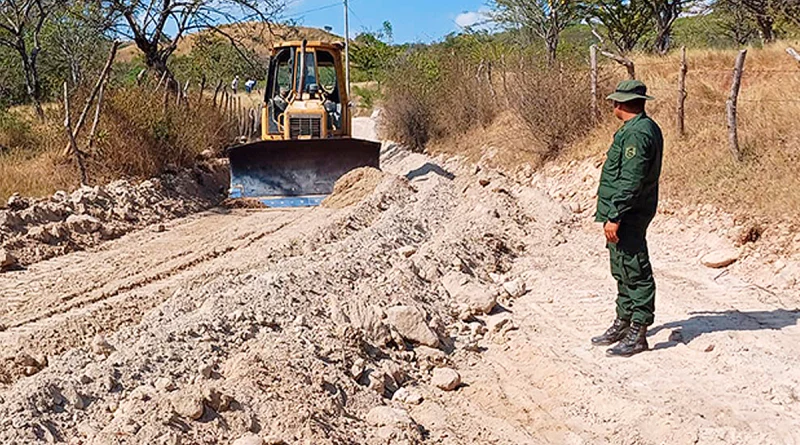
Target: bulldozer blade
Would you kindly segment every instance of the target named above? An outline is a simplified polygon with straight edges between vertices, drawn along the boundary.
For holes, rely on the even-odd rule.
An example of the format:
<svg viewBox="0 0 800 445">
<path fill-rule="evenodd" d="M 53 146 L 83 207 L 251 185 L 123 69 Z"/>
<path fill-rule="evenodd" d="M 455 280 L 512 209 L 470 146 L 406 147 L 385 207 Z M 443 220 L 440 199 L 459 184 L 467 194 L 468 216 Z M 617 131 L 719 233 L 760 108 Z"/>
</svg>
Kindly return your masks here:
<svg viewBox="0 0 800 445">
<path fill-rule="evenodd" d="M 228 151 L 230 163 L 231 183 L 229 198 L 234 199 L 245 198 L 258 200 L 268 207 L 306 207 L 319 205 L 326 196 L 332 193 L 335 182 L 347 172 L 360 167 L 370 167 L 379 168 L 380 144 L 363 140 L 344 138 L 334 139 L 276 141 L 262 141 L 233 147 Z"/>
</svg>

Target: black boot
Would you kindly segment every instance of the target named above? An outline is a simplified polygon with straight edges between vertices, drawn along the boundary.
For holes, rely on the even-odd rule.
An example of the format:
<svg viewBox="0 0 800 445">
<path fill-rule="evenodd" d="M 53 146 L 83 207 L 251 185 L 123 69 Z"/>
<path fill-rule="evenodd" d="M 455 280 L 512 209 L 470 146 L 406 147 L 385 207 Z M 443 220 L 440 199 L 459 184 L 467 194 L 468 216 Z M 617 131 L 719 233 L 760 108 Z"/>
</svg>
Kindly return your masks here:
<svg viewBox="0 0 800 445">
<path fill-rule="evenodd" d="M 618 318 L 614 322 L 610 328 L 602 335 L 591 339 L 592 344 L 596 346 L 607 346 L 618 342 L 626 336 L 629 330 L 630 322 L 626 320 L 622 320 Z"/>
<path fill-rule="evenodd" d="M 632 323 L 629 329 L 628 333 L 622 341 L 614 347 L 606 351 L 607 355 L 612 356 L 629 357 L 649 349 L 646 337 L 647 330 L 647 326 L 636 323 Z"/>
</svg>

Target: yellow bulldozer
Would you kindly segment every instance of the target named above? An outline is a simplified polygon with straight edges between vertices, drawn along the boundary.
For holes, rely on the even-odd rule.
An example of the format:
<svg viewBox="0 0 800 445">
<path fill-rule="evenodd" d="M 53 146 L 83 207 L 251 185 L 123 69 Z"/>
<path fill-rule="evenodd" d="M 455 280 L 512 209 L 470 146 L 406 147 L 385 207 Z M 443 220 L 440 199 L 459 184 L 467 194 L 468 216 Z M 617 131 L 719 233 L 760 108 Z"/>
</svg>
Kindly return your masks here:
<svg viewBox="0 0 800 445">
<path fill-rule="evenodd" d="M 270 60 L 261 121 L 261 140 L 228 149 L 231 177 L 229 198 L 256 199 L 268 207 L 303 207 L 317 205 L 332 192 L 335 181 L 352 169 L 366 166 L 379 168 L 380 144 L 352 138 L 352 113 L 349 105 L 348 84 L 342 59 L 344 44 L 304 40 L 279 43 L 273 47 Z"/>
</svg>

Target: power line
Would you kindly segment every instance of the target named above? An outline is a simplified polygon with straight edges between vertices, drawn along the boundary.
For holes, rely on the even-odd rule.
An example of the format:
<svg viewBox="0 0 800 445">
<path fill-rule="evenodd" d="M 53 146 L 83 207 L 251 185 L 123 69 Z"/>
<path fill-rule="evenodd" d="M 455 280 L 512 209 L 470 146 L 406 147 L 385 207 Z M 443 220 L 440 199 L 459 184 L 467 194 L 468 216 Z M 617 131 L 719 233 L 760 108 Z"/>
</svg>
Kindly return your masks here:
<svg viewBox="0 0 800 445">
<path fill-rule="evenodd" d="M 300 12 L 295 13 L 285 16 L 287 18 L 294 18 L 304 16 L 308 14 L 325 10 L 340 6 L 342 4 L 339 2 L 334 3 Z"/>
</svg>

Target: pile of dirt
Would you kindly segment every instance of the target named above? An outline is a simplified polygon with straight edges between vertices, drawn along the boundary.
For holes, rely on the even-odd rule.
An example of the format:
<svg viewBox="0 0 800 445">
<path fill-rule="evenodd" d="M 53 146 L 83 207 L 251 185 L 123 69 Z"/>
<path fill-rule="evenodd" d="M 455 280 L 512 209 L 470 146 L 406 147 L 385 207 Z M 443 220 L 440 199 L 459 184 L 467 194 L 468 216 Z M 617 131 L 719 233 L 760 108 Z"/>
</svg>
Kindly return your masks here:
<svg viewBox="0 0 800 445">
<path fill-rule="evenodd" d="M 103 326 L 64 329 L 57 335 L 87 338 L 84 345 L 45 357 L 38 357 L 36 344 L 48 339 L 26 339 L 29 348 L 5 360 L 14 370 L 0 396 L 0 443 L 66 442 L 75 444 L 194 443 L 225 444 L 256 435 L 253 443 L 328 444 L 340 443 L 381 444 L 454 443 L 448 425 L 421 424 L 409 413 L 424 400 L 463 387 L 461 372 L 453 368 L 453 357 L 476 354 L 482 341 L 502 342 L 514 323 L 488 323 L 497 306 L 511 307 L 521 294 L 518 286 L 501 286 L 513 278 L 505 276 L 528 229 L 516 201 L 501 191 L 510 188 L 498 177 L 488 189 L 472 179 L 458 180 L 432 171 L 409 182 L 403 175 L 424 165 L 411 155 L 397 155 L 393 159 L 402 176 L 365 169 L 350 182 L 362 200 L 340 211 L 320 208 L 286 214 L 278 212 L 242 212 L 251 242 L 236 248 L 223 245 L 210 246 L 220 257 L 185 267 L 151 286 L 177 290 L 131 326 L 102 334 Z M 173 251 L 165 250 L 161 262 L 185 256 L 192 246 L 177 241 Z M 43 327 L 21 326 L 12 329 L 31 333 Z M 229 219 L 222 228 L 226 233 L 236 229 Z M 144 289 L 137 298 L 152 298 L 153 293 Z M 0 335 L 4 342 L 14 334 L 11 329 Z M 352 194 L 340 202 L 356 202 Z M 99 333 L 86 336 L 84 329 Z"/>
<path fill-rule="evenodd" d="M 221 159 L 198 163 L 193 169 L 165 175 L 135 184 L 125 180 L 119 180 L 103 186 L 84 186 L 70 194 L 61 190 L 46 199 L 31 199 L 15 195 L 10 198 L 5 209 L 0 209 L 0 254 L 5 258 L 10 257 L 14 260 L 3 261 L 3 270 L 11 270 L 57 256 L 94 246 L 103 241 L 117 238 L 133 230 L 191 214 L 218 204 L 227 185 L 227 167 Z"/>
<path fill-rule="evenodd" d="M 332 209 L 341 209 L 356 204 L 374 192 L 379 183 L 383 180 L 385 176 L 380 170 L 370 167 L 363 167 L 354 170 L 346 174 L 336 182 L 333 193 L 322 202 L 322 206 Z"/>
</svg>

